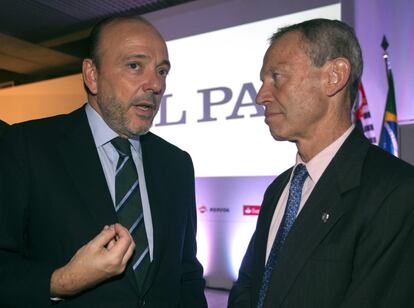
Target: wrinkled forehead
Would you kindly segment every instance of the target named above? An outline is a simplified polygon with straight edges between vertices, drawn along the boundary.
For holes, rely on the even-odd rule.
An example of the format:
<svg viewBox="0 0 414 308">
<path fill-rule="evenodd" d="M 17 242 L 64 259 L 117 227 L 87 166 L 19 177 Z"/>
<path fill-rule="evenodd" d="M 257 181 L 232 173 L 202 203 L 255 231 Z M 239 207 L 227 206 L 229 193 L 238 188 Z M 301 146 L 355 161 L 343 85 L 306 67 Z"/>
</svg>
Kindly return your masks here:
<svg viewBox="0 0 414 308">
<path fill-rule="evenodd" d="M 290 32 L 284 34 L 276 40 L 272 42 L 266 51 L 264 56 L 263 63 L 264 64 L 271 61 L 271 62 L 275 61 L 279 59 L 287 59 L 294 56 L 298 54 L 304 54 L 303 43 L 300 34 L 295 32 Z"/>
<path fill-rule="evenodd" d="M 296 50 L 299 49 L 303 49 L 305 43 L 303 39 L 303 35 L 298 31 L 290 31 L 285 33 L 284 33 L 276 39 L 272 41 L 267 51 L 274 50 L 279 50 L 277 51 L 281 52 L 285 51 L 288 52 L 292 49 Z"/>
</svg>

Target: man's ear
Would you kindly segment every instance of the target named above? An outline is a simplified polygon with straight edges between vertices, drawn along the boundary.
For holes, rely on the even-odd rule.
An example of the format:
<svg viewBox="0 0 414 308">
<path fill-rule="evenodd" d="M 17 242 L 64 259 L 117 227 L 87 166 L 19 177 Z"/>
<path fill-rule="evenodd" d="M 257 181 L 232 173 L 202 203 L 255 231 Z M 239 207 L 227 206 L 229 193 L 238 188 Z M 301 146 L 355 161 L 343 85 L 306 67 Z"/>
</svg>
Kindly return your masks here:
<svg viewBox="0 0 414 308">
<path fill-rule="evenodd" d="M 98 74 L 97 69 L 95 65 L 92 60 L 93 59 L 85 59 L 83 60 L 82 69 L 82 74 L 84 83 L 89 90 L 90 94 L 96 95 L 97 93 L 97 80 Z"/>
<path fill-rule="evenodd" d="M 344 89 L 348 84 L 350 76 L 351 70 L 351 66 L 349 62 L 346 58 L 340 58 L 336 58 L 328 61 L 325 65 L 325 72 L 326 76 L 325 81 L 325 89 L 326 95 L 331 97 Z"/>
</svg>

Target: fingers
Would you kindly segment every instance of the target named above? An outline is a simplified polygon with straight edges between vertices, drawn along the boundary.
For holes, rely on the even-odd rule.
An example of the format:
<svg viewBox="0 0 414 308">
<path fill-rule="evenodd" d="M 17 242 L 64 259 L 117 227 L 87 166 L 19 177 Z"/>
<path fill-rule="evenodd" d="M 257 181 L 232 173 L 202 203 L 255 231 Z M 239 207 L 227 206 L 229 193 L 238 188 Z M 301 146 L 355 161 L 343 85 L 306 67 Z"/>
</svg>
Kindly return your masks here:
<svg viewBox="0 0 414 308">
<path fill-rule="evenodd" d="M 101 232 L 92 240 L 77 251 L 68 264 L 61 269 L 55 271 L 51 281 L 51 294 L 58 296 L 61 295 L 71 295 L 76 294 L 124 271 L 127 263 L 134 251 L 135 244 L 128 230 L 119 224 L 105 226 Z"/>
<path fill-rule="evenodd" d="M 113 239 L 108 243 L 106 247 L 108 251 L 109 250 L 110 250 L 115 246 L 116 242 L 116 238 Z"/>
<path fill-rule="evenodd" d="M 126 264 L 133 254 L 135 249 L 135 243 L 132 239 L 131 243 L 128 248 L 126 252 L 123 257 L 122 261 L 125 265 Z"/>
<path fill-rule="evenodd" d="M 135 244 L 132 237 L 127 229 L 118 223 L 114 225 L 114 229 L 117 237 L 115 245 L 110 249 L 115 251 L 113 252 L 116 253 L 116 252 L 120 255 L 124 256 L 130 248 L 132 245 L 132 251 L 135 247 Z"/>
<path fill-rule="evenodd" d="M 104 227 L 100 234 L 93 240 L 97 246 L 101 245 L 106 248 L 106 251 L 112 258 L 119 259 L 124 266 L 134 253 L 135 243 L 131 235 L 127 229 L 117 222 L 116 224 Z"/>
<path fill-rule="evenodd" d="M 109 226 L 105 226 L 103 230 L 91 241 L 93 243 L 99 247 L 103 247 L 107 246 L 110 242 L 110 241 L 114 239 L 116 235 L 115 229 L 113 225 Z"/>
<path fill-rule="evenodd" d="M 128 237 L 132 238 L 129 232 L 125 227 L 118 223 L 115 224 L 111 226 L 113 226 L 116 233 L 120 238 L 123 237 Z"/>
<path fill-rule="evenodd" d="M 120 240 L 121 236 L 123 239 L 123 241 L 129 241 L 128 238 L 131 238 L 131 241 L 133 241 L 132 236 L 131 236 L 126 228 L 119 224 L 114 224 L 116 225 L 111 225 L 112 228 L 114 228 L 116 234 L 114 238 L 107 244 L 106 248 L 109 250 L 113 248 L 116 244 L 117 241 Z M 108 226 L 104 226 L 107 228 L 108 228 Z"/>
<path fill-rule="evenodd" d="M 118 223 L 113 226 L 117 235 L 116 241 L 115 245 L 110 247 L 112 248 L 110 249 L 115 249 L 118 253 L 118 255 L 122 257 L 122 261 L 121 261 L 123 265 L 126 265 L 129 259 L 130 259 L 134 252 L 135 247 L 135 243 L 131 235 L 127 229 L 120 224 Z M 113 247 L 117 245 L 116 249 Z"/>
</svg>

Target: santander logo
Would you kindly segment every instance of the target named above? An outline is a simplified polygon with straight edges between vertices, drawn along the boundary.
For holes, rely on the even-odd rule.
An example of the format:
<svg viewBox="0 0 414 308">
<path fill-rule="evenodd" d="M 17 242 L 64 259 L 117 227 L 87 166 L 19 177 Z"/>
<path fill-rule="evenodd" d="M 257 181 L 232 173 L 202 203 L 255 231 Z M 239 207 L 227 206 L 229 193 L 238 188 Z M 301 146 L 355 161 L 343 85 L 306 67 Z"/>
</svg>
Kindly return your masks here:
<svg viewBox="0 0 414 308">
<path fill-rule="evenodd" d="M 243 215 L 246 216 L 255 216 L 259 215 L 261 206 L 259 205 L 243 205 Z"/>
</svg>

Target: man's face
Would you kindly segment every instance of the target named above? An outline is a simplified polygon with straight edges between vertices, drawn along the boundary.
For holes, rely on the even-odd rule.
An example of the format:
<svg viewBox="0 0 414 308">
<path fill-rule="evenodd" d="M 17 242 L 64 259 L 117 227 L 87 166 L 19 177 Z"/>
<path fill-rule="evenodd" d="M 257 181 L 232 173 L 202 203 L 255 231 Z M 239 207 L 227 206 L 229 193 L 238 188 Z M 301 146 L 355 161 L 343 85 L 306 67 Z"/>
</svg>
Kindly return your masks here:
<svg viewBox="0 0 414 308">
<path fill-rule="evenodd" d="M 321 125 L 323 118 L 327 116 L 327 111 L 326 100 L 322 91 L 322 69 L 313 66 L 311 61 L 301 47 L 300 37 L 298 33 L 292 32 L 284 35 L 269 47 L 265 55 L 261 72 L 262 85 L 257 95 L 256 102 L 265 107 L 265 122 L 269 126 L 271 134 L 277 140 L 301 141 L 304 139 L 309 139 L 316 128 Z"/>
<path fill-rule="evenodd" d="M 148 131 L 159 108 L 161 99 L 166 87 L 166 77 L 170 68 L 166 44 L 160 35 L 150 26 L 142 22 L 134 20 L 124 20 L 107 25 L 102 31 L 98 50 L 99 66 L 96 71 L 96 96 L 90 97 L 90 103 L 103 118 L 108 125 L 121 136 L 132 138 L 144 134 Z"/>
</svg>

